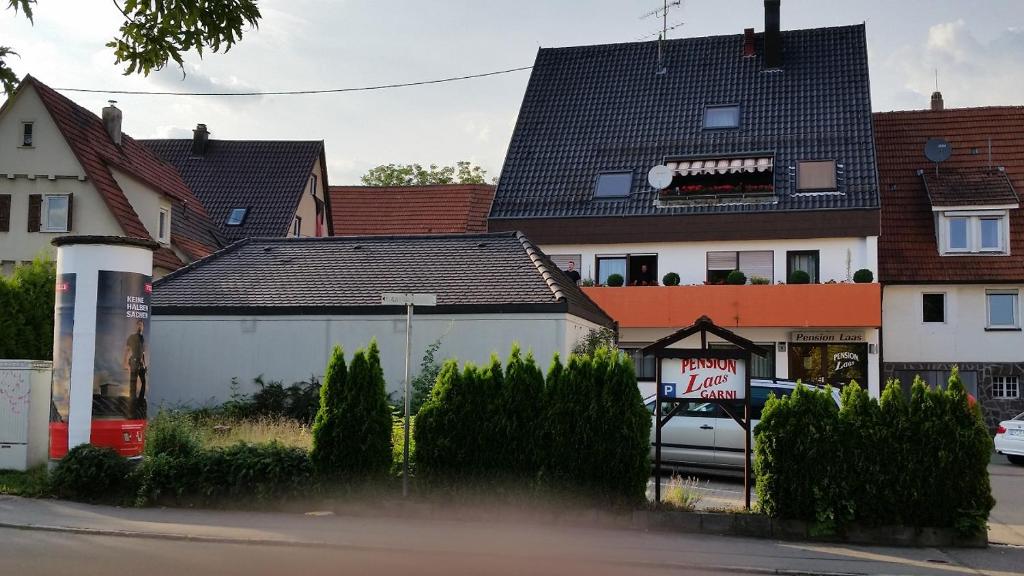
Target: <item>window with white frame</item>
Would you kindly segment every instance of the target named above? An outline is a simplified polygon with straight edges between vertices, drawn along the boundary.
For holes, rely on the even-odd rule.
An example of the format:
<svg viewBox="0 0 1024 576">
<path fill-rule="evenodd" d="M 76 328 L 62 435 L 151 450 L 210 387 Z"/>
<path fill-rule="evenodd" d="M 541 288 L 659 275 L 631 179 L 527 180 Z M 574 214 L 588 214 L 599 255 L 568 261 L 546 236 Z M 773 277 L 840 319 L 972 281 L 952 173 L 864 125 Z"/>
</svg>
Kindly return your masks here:
<svg viewBox="0 0 1024 576">
<path fill-rule="evenodd" d="M 1009 227 L 1007 213 L 1003 211 L 985 211 L 983 212 L 946 212 L 938 215 L 940 246 L 942 254 L 975 253 L 1008 253 Z"/>
<path fill-rule="evenodd" d="M 987 306 L 987 329 L 1019 329 L 1019 307 L 1017 290 L 987 290 L 986 294 Z"/>
<path fill-rule="evenodd" d="M 301 232 L 302 222 L 302 218 L 299 216 L 295 216 L 293 227 L 293 234 L 295 237 L 299 237 Z"/>
<path fill-rule="evenodd" d="M 68 232 L 69 201 L 69 196 L 65 195 L 48 195 L 43 197 L 42 210 L 42 231 L 47 232 Z"/>
<path fill-rule="evenodd" d="M 1015 376 L 994 376 L 992 379 L 992 396 L 996 399 L 1015 399 L 1019 398 L 1019 379 Z"/>
<path fill-rule="evenodd" d="M 158 241 L 165 244 L 169 242 L 170 234 L 170 210 L 166 208 L 160 208 L 158 224 Z"/>
</svg>

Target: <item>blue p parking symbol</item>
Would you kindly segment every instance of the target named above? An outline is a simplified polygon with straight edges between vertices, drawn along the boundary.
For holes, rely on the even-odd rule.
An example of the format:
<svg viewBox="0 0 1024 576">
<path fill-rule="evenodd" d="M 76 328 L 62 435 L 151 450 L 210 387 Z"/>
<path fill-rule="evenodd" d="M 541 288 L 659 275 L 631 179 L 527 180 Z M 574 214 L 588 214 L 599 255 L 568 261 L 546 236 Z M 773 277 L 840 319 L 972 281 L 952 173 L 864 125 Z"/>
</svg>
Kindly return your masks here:
<svg viewBox="0 0 1024 576">
<path fill-rule="evenodd" d="M 663 383 L 662 386 L 661 396 L 667 398 L 674 398 L 676 394 L 675 389 L 675 383 Z"/>
</svg>

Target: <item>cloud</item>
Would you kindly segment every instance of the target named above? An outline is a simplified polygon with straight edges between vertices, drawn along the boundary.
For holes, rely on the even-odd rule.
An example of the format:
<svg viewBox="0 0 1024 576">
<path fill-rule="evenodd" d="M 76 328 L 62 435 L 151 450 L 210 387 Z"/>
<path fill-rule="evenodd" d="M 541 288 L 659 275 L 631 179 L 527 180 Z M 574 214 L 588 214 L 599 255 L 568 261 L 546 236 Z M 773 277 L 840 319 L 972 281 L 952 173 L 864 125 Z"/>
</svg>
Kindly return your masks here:
<svg viewBox="0 0 1024 576">
<path fill-rule="evenodd" d="M 184 71 L 172 62 L 162 69 L 152 73 L 150 77 L 155 85 L 165 90 L 187 92 L 204 92 L 241 93 L 259 91 L 258 87 L 242 81 L 237 76 L 218 77 L 205 74 L 199 65 L 185 61 Z M 254 101 L 262 97 L 253 97 Z"/>
<path fill-rule="evenodd" d="M 927 108 L 930 95 L 935 88 L 935 70 L 939 72 L 939 87 L 947 107 L 962 107 L 1019 104 L 1024 83 L 1024 68 L 1019 65 L 1024 59 L 1024 28 L 1006 28 L 987 41 L 978 40 L 965 20 L 958 20 L 936 24 L 930 27 L 923 43 L 901 47 L 887 57 L 873 54 L 873 58 L 882 58 L 877 74 L 873 74 L 872 83 L 876 90 L 875 104 L 878 110 Z"/>
</svg>

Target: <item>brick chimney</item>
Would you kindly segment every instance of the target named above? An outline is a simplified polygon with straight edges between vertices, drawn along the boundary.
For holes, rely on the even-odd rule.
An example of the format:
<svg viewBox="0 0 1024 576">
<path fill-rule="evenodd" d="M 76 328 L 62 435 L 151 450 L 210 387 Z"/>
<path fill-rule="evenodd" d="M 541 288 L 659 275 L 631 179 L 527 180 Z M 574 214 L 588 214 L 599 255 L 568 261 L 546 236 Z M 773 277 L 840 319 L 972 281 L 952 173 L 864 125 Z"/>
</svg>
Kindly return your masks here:
<svg viewBox="0 0 1024 576">
<path fill-rule="evenodd" d="M 767 69 L 776 69 L 781 67 L 780 11 L 781 0 L 764 0 L 765 16 L 764 51 L 764 67 Z"/>
<path fill-rule="evenodd" d="M 105 128 L 109 136 L 114 144 L 120 146 L 122 141 L 122 112 L 115 106 L 116 101 L 110 99 L 108 106 L 102 109 L 102 120 Z"/>
<path fill-rule="evenodd" d="M 191 155 L 194 157 L 204 157 L 209 137 L 209 133 L 205 124 L 199 123 L 193 131 L 193 138 Z"/>
<path fill-rule="evenodd" d="M 751 57 L 755 55 L 754 34 L 754 28 L 746 28 L 744 32 L 743 57 Z"/>
<path fill-rule="evenodd" d="M 944 108 L 944 103 L 942 95 L 940 91 L 936 91 L 932 93 L 930 103 L 930 107 L 932 111 L 942 111 Z"/>
</svg>

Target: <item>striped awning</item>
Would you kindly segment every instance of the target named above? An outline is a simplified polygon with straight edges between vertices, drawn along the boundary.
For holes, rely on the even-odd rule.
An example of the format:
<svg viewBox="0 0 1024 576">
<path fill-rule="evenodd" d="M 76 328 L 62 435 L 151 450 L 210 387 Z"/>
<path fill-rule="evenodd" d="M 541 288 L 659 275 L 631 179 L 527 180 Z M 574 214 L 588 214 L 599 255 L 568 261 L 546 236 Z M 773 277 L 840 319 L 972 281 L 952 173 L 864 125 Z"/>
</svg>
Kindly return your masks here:
<svg viewBox="0 0 1024 576">
<path fill-rule="evenodd" d="M 765 172 L 773 169 L 773 159 L 769 157 L 753 157 L 749 158 L 705 159 L 686 161 L 666 162 L 667 167 L 677 174 L 684 176 L 706 174 L 719 174 L 747 172 Z"/>
</svg>

